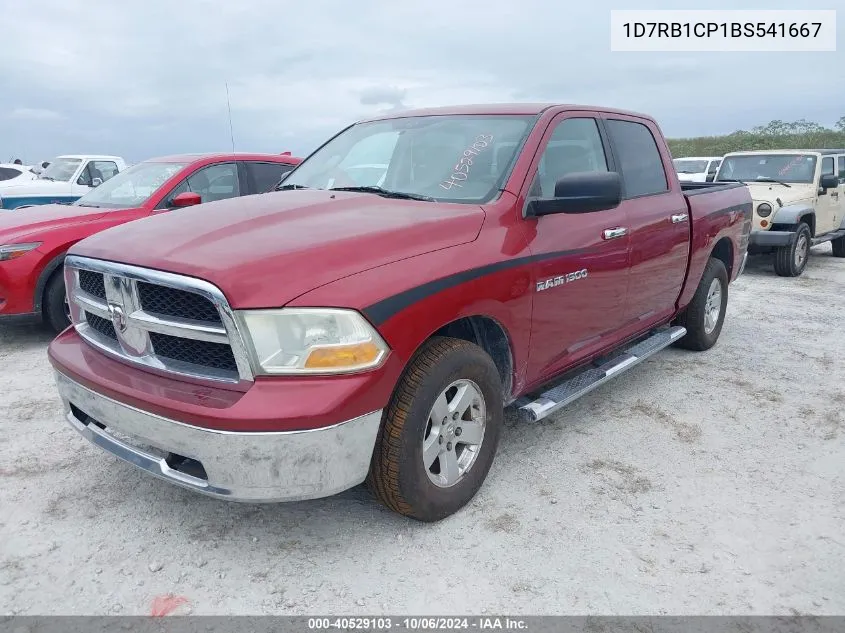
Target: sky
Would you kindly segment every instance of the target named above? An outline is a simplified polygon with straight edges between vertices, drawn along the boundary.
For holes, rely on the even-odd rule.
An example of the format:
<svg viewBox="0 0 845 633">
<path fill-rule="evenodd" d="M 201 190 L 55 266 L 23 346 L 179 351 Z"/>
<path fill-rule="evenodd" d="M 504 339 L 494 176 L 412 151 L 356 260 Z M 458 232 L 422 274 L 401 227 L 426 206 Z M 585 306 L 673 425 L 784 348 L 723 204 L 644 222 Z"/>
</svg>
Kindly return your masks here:
<svg viewBox="0 0 845 633">
<path fill-rule="evenodd" d="M 246 151 L 307 153 L 347 124 L 386 110 L 469 103 L 531 101 L 594 104 L 644 112 L 655 117 L 668 137 L 726 133 L 775 120 L 805 119 L 831 125 L 845 114 L 845 6 L 837 15 L 838 52 L 818 53 L 635 53 L 610 51 L 610 9 L 680 9 L 676 0 L 596 0 L 574 3 L 557 0 L 286 0 L 147 0 L 129 3 L 117 0 L 4 0 L 0 15 L 5 26 L 0 64 L 0 161 L 21 157 L 29 164 L 63 153 L 104 153 L 121 155 L 131 162 L 170 153 L 230 150 Z M 796 9 L 793 0 L 709 0 L 707 8 Z M 811 0 L 799 8 L 833 9 L 839 0 L 817 5 Z M 230 134 L 226 88 L 228 82 L 232 127 Z"/>
</svg>

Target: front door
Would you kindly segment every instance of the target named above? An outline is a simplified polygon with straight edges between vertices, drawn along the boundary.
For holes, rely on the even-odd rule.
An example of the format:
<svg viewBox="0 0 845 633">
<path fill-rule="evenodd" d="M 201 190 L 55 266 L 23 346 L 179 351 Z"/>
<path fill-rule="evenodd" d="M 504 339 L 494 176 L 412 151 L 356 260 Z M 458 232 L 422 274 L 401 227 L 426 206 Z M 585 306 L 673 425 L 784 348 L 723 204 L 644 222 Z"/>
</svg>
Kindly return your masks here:
<svg viewBox="0 0 845 633">
<path fill-rule="evenodd" d="M 839 209 L 842 202 L 841 192 L 842 188 L 841 183 L 838 187 L 829 189 L 823 192 L 820 189 L 816 206 L 816 235 L 822 235 L 838 228 L 841 221 L 841 216 L 837 222 L 837 218 L 840 214 Z M 836 156 L 823 156 L 821 163 L 821 176 L 830 175 L 836 175 Z"/>
<path fill-rule="evenodd" d="M 660 132 L 651 122 L 621 115 L 608 115 L 605 124 L 623 181 L 623 208 L 627 211 L 630 230 L 630 268 L 628 288 L 626 323 L 635 329 L 644 329 L 653 324 L 664 321 L 673 314 L 685 279 L 689 254 L 691 221 L 686 201 L 677 184 L 671 185 L 667 175 L 667 168 L 672 169 L 671 157 L 660 151 L 657 141 Z"/>
<path fill-rule="evenodd" d="M 628 257 L 627 213 L 622 207 L 599 212 L 582 214 L 558 214 L 526 219 L 527 229 L 533 236 L 530 247 L 535 258 L 534 275 L 535 292 L 528 377 L 529 381 L 542 379 L 582 360 L 607 344 L 608 340 L 622 325 L 625 311 Z M 612 160 L 598 122 L 591 113 L 567 112 L 552 120 L 541 145 L 543 151 L 535 160 L 531 173 L 535 174 L 528 193 L 529 197 L 553 198 L 556 180 L 569 173 L 612 170 Z"/>
</svg>

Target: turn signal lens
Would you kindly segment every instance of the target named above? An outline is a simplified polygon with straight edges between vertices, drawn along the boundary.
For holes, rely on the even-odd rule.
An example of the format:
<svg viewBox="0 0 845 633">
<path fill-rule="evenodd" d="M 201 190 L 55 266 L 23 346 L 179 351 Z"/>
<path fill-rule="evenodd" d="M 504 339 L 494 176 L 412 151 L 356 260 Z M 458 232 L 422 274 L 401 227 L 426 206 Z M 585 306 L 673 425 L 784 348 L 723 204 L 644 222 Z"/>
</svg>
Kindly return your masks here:
<svg viewBox="0 0 845 633">
<path fill-rule="evenodd" d="M 304 365 L 305 369 L 329 369 L 368 366 L 374 364 L 382 353 L 381 349 L 371 341 L 360 344 L 320 348 L 311 351 Z"/>
<path fill-rule="evenodd" d="M 762 220 L 760 223 L 760 226 L 764 228 L 768 226 L 769 224 L 770 223 L 766 220 Z"/>
</svg>

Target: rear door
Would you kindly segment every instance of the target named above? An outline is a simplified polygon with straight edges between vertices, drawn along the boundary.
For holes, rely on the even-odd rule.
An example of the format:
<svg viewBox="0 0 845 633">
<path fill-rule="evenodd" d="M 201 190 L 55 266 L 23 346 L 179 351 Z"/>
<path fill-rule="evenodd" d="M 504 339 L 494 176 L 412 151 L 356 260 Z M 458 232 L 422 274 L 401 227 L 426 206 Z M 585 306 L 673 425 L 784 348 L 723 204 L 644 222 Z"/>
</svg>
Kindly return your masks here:
<svg viewBox="0 0 845 633">
<path fill-rule="evenodd" d="M 623 207 L 627 214 L 630 237 L 630 267 L 628 281 L 626 324 L 642 323 L 644 329 L 667 318 L 673 314 L 686 275 L 690 244 L 690 220 L 686 201 L 676 179 L 667 177 L 673 165 L 658 127 L 651 121 L 609 113 L 604 119 L 614 156 L 623 181 Z"/>
<path fill-rule="evenodd" d="M 531 250 L 536 260 L 533 268 L 535 288 L 528 376 L 531 380 L 543 378 L 577 362 L 602 347 L 618 332 L 624 318 L 627 280 L 628 232 L 627 212 L 622 207 L 599 212 L 580 214 L 555 214 L 524 220 L 531 235 Z M 613 170 L 613 162 L 598 120 L 593 113 L 569 111 L 558 115 L 549 126 L 530 172 L 533 176 L 527 198 L 550 198 L 554 196 L 555 182 L 564 175 L 576 172 Z"/>
</svg>

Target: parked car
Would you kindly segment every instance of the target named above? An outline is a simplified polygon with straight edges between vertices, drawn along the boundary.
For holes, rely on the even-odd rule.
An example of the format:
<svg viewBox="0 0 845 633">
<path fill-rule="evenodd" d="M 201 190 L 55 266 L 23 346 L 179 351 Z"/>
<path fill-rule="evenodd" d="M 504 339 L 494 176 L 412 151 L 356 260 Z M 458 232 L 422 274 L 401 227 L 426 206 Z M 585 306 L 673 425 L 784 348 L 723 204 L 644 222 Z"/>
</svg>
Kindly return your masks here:
<svg viewBox="0 0 845 633">
<path fill-rule="evenodd" d="M 179 208 L 216 200 L 259 193 L 271 189 L 300 159 L 289 156 L 254 154 L 207 154 L 170 156 L 149 160 L 133 166 L 115 176 L 70 205 L 45 205 L 22 212 L 0 214 L 0 318 L 28 318 L 42 319 L 57 332 L 69 326 L 63 274 L 61 266 L 68 248 L 80 240 L 104 229 Z"/>
<path fill-rule="evenodd" d="M 711 182 L 713 181 L 721 163 L 722 157 L 684 157 L 674 159 L 673 164 L 681 182 Z"/>
<path fill-rule="evenodd" d="M 36 178 L 36 174 L 26 167 L 22 165 L 14 164 L 0 163 L 0 188 L 22 184 Z"/>
<path fill-rule="evenodd" d="M 38 174 L 36 179 L 14 186 L 0 188 L 0 210 L 8 210 L 47 204 L 65 204 L 73 202 L 126 168 L 126 162 L 121 158 L 116 156 L 66 155 L 53 159 L 48 167 Z"/>
<path fill-rule="evenodd" d="M 106 230 L 75 245 L 64 263 L 73 322 L 48 348 L 70 424 L 92 443 L 171 483 L 230 501 L 280 501 L 327 496 L 368 480 L 377 497 L 395 511 L 427 522 L 442 519 L 464 506 L 482 485 L 497 451 L 505 405 L 513 405 L 532 421 L 541 419 L 669 345 L 704 351 L 716 343 L 724 322 L 729 283 L 740 274 L 745 260 L 752 203 L 747 188 L 734 183 L 680 185 L 660 129 L 650 117 L 616 110 L 520 104 L 444 108 L 387 115 L 346 128 L 301 163 L 273 193 L 219 202 Z M 344 167 L 381 162 L 363 151 L 377 135 L 394 139 L 386 179 L 359 184 Z"/>
<path fill-rule="evenodd" d="M 802 275 L 808 262 L 811 246 L 831 241 L 834 257 L 845 257 L 845 149 L 825 149 L 821 150 L 774 150 L 727 153 L 717 176 L 717 182 L 738 181 L 747 185 L 754 201 L 753 230 L 750 237 L 749 253 L 774 253 L 774 271 L 781 276 L 794 277 Z"/>
</svg>

